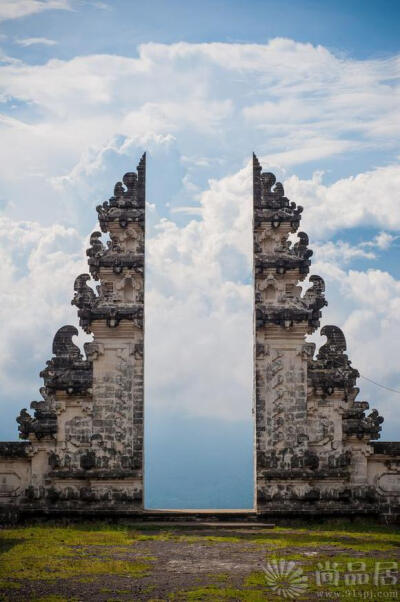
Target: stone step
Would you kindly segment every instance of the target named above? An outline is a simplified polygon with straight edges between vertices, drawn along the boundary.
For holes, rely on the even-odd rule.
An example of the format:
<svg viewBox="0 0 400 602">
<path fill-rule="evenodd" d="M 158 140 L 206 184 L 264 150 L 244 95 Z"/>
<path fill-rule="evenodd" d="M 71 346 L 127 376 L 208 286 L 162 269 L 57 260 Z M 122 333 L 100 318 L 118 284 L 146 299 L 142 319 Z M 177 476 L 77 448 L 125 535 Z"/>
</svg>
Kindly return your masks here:
<svg viewBox="0 0 400 602">
<path fill-rule="evenodd" d="M 137 518 L 146 522 L 157 523 L 164 523 L 165 522 L 177 524 L 184 526 L 202 525 L 207 526 L 237 526 L 248 527 L 253 526 L 257 527 L 261 526 L 271 528 L 275 525 L 261 521 L 255 510 L 247 509 L 152 509 L 150 510 L 144 510 Z"/>
<path fill-rule="evenodd" d="M 276 525 L 270 523 L 251 521 L 246 522 L 234 521 L 231 522 L 223 520 L 224 521 L 217 520 L 203 521 L 196 518 L 184 521 L 177 519 L 166 518 L 162 521 L 154 521 L 151 519 L 144 521 L 138 520 L 147 526 L 158 527 L 163 527 L 167 526 L 174 527 L 191 527 L 192 529 L 203 528 L 209 528 L 216 529 L 214 528 L 227 529 L 257 529 L 261 528 L 266 529 L 273 529 Z"/>
</svg>

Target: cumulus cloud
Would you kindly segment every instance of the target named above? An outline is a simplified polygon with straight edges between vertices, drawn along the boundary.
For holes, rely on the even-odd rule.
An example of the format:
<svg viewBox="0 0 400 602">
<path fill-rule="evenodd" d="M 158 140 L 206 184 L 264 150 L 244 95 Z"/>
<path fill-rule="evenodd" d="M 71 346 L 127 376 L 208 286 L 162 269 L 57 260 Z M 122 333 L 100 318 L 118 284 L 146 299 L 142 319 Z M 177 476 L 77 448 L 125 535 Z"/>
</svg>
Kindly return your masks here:
<svg viewBox="0 0 400 602">
<path fill-rule="evenodd" d="M 394 230 L 400 230 L 400 216 L 398 210 L 400 195 L 400 164 L 394 164 L 385 167 L 381 167 L 346 178 L 341 179 L 330 185 L 323 184 L 323 175 L 316 172 L 310 180 L 302 180 L 294 175 L 285 180 L 285 189 L 288 195 L 305 207 L 303 226 L 313 237 L 317 238 L 330 235 L 340 229 L 347 229 L 359 226 L 369 226 Z M 388 238 L 384 236 L 379 239 L 381 245 Z"/>
<path fill-rule="evenodd" d="M 362 245 L 357 246 L 353 246 L 346 242 L 340 241 L 337 242 L 329 241 L 326 243 L 317 245 L 313 244 L 313 250 L 316 255 L 316 257 L 319 261 L 347 263 L 357 258 L 370 259 L 375 259 L 376 255 L 371 251 L 367 251 L 362 248 Z"/>
<path fill-rule="evenodd" d="M 400 401 L 399 394 L 385 390 L 384 386 L 400 391 L 400 377 L 398 367 L 398 343 L 400 336 L 400 282 L 387 272 L 375 269 L 371 269 L 365 272 L 349 269 L 345 270 L 327 263 L 318 263 L 313 267 L 326 279 L 329 307 L 325 309 L 323 323 L 337 323 L 344 331 L 348 345 L 349 356 L 356 368 L 360 371 L 361 377 L 358 383 L 361 389 L 361 398 L 369 401 L 371 407 L 377 407 L 385 418 L 384 434 L 393 439 L 397 438 L 400 426 L 399 405 Z M 374 385 L 371 380 L 383 386 Z"/>
<path fill-rule="evenodd" d="M 148 241 L 148 263 L 150 288 L 147 300 L 147 337 L 152 343 L 147 349 L 149 393 L 149 402 L 168 406 L 197 415 L 212 415 L 235 420 L 249 418 L 252 399 L 252 286 L 243 281 L 250 279 L 251 215 L 248 201 L 250 193 L 250 175 L 248 167 L 232 176 L 210 183 L 210 189 L 201 194 L 202 220 L 190 222 L 181 228 L 169 220 L 162 220 L 156 230 L 155 236 Z M 166 395 L 165 391 L 173 391 L 173 395 Z M 171 362 L 171 349 L 175 359 Z M 225 252 L 229 261 L 224 261 Z"/>
<path fill-rule="evenodd" d="M 74 318 L 74 313 L 69 306 L 73 281 L 77 271 L 81 270 L 84 265 L 82 250 L 82 240 L 74 229 L 56 225 L 44 227 L 34 222 L 15 222 L 5 217 L 0 217 L 1 297 L 0 306 L 2 329 L 2 335 L 0 343 L 0 371 L 3 386 L 20 387 L 24 382 L 24 378 L 15 381 L 15 374 L 12 370 L 25 371 L 20 356 L 22 350 L 25 362 L 37 362 L 47 350 L 49 338 L 60 325 L 60 321 Z"/>
<path fill-rule="evenodd" d="M 139 46 L 137 57 L 110 55 L 77 56 L 68 60 L 52 59 L 43 64 L 27 64 L 20 60 L 5 63 L 0 68 L 0 96 L 8 102 L 33 108 L 33 118 L 29 120 L 27 111 L 13 114 L 14 121 L 3 122 L 2 131 L 5 151 L 0 157 L 0 173 L 3 186 L 15 181 L 15 167 L 22 153 L 28 157 L 28 175 L 32 189 L 48 198 L 50 194 L 36 174 L 57 176 L 69 173 L 91 147 L 101 147 L 115 134 L 145 140 L 148 135 L 179 138 L 179 154 L 186 157 L 201 157 L 203 165 L 185 163 L 185 169 L 194 173 L 204 190 L 204 161 L 208 162 L 211 177 L 224 175 L 221 158 L 238 170 L 243 164 L 243 154 L 256 150 L 270 166 L 283 168 L 331 157 L 363 151 L 393 150 L 398 144 L 399 105 L 399 57 L 359 61 L 336 55 L 325 48 L 278 38 L 263 44 L 234 44 L 218 43 L 200 44 L 178 43 L 169 45 L 150 43 Z"/>
<path fill-rule="evenodd" d="M 248 167 L 211 185 L 200 197 L 201 217 L 181 227 L 166 219 L 158 225 L 158 234 L 148 242 L 148 263 L 150 272 L 151 292 L 148 302 L 150 338 L 156 340 L 158 331 L 166 334 L 165 341 L 149 349 L 150 364 L 154 371 L 149 379 L 153 398 L 156 402 L 183 408 L 193 413 L 212 414 L 239 419 L 247 414 L 251 397 L 252 289 L 249 280 L 251 265 L 251 175 Z M 396 350 L 400 336 L 400 282 L 387 272 L 375 268 L 363 273 L 348 266 L 355 257 L 373 261 L 386 244 L 386 238 L 380 232 L 371 242 L 375 250 L 339 241 L 311 244 L 315 251 L 315 262 L 310 273 L 318 273 L 326 279 L 329 306 L 324 310 L 323 323 L 335 323 L 342 327 L 347 338 L 350 358 L 363 375 L 396 388 L 400 388 Z M 393 405 L 394 395 L 361 380 L 362 394 L 371 399 L 371 408 L 376 406 L 386 415 L 392 434 L 400 425 L 397 409 Z M 173 347 L 179 360 L 172 362 L 167 352 Z M 180 391 L 173 399 L 165 395 L 165 390 Z M 339 208 L 343 201 L 337 194 L 334 201 Z M 353 180 L 349 178 L 347 186 L 352 187 Z M 220 375 L 229 376 L 225 382 Z M 157 374 L 164 375 L 158 382 Z M 336 182 L 326 189 L 335 188 Z"/>
<path fill-rule="evenodd" d="M 397 242 L 399 226 L 400 166 L 395 156 L 379 168 L 370 163 L 355 176 L 342 178 L 316 173 L 312 176 L 292 175 L 291 167 L 326 157 L 347 157 L 364 150 L 395 149 L 398 131 L 398 57 L 361 62 L 338 56 L 322 47 L 280 39 L 264 44 L 143 44 L 135 57 L 93 55 L 32 65 L 10 59 L 0 67 L 2 97 L 8 107 L 13 103 L 24 110 L 8 111 L 0 121 L 3 145 L 0 151 L 0 198 L 4 200 L 2 274 L 4 336 L 0 348 L 0 367 L 7 396 L 16 388 L 29 399 L 38 383 L 36 374 L 50 353 L 52 335 L 64 322 L 75 322 L 75 311 L 69 305 L 74 277 L 87 269 L 83 258 L 84 239 L 95 226 L 94 206 L 111 194 L 114 182 L 133 167 L 144 148 L 149 149 L 146 308 L 146 355 L 147 403 L 196 415 L 238 420 L 250 419 L 252 383 L 251 184 L 251 174 L 247 156 L 257 148 L 265 169 L 276 168 L 283 173 L 286 196 L 305 207 L 302 229 L 309 233 L 315 256 L 314 271 L 326 279 L 329 304 L 323 320 L 344 327 L 354 364 L 366 376 L 398 388 L 394 353 L 399 336 L 399 283 L 390 273 L 376 269 L 375 260 Z M 374 229 L 367 240 L 352 244 L 339 240 L 344 231 L 360 227 Z M 387 392 L 378 401 L 394 425 L 393 396 Z M 354 259 L 369 260 L 372 269 L 366 272 L 354 270 Z M 367 385 L 361 393 L 377 393 Z"/>
<path fill-rule="evenodd" d="M 396 236 L 384 231 L 377 234 L 372 241 L 367 241 L 361 244 L 364 246 L 368 246 L 373 247 L 375 246 L 382 250 L 386 250 L 390 248 L 395 241 L 398 240 L 399 236 Z"/>
</svg>

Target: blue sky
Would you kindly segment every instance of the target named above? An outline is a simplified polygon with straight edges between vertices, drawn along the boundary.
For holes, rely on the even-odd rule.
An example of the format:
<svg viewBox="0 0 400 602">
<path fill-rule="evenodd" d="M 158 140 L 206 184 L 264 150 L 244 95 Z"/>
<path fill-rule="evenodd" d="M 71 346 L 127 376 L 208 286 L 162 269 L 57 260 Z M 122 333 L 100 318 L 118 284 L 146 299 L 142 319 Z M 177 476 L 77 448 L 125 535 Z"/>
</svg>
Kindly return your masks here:
<svg viewBox="0 0 400 602">
<path fill-rule="evenodd" d="M 0 0 L 0 280 L 2 337 L 0 343 L 0 401 L 2 409 L 1 439 L 16 438 L 15 416 L 38 395 L 38 373 L 49 359 L 53 334 L 64 323 L 77 323 L 70 303 L 75 275 L 86 271 L 85 250 L 90 233 L 96 228 L 95 205 L 109 197 L 116 181 L 134 166 L 145 148 L 149 151 L 146 310 L 147 504 L 155 506 L 249 506 L 252 494 L 251 383 L 251 176 L 249 162 L 253 149 L 260 157 L 265 169 L 273 170 L 284 183 L 287 196 L 305 207 L 302 229 L 308 232 L 314 253 L 313 272 L 325 277 L 329 305 L 323 320 L 343 327 L 354 366 L 364 375 L 400 391 L 399 361 L 400 317 L 399 245 L 400 241 L 400 108 L 399 2 L 260 1 L 146 2 L 63 0 Z M 383 437 L 388 440 L 400 437 L 400 396 L 360 379 L 361 396 L 386 415 Z"/>
<path fill-rule="evenodd" d="M 397 52 L 399 30 L 398 19 L 400 10 L 398 2 L 390 0 L 384 2 L 355 0 L 320 1 L 316 0 L 282 0 L 278 1 L 254 0 L 250 2 L 234 0 L 206 0 L 202 2 L 173 0 L 164 0 L 143 2 L 120 0 L 109 2 L 84 1 L 71 3 L 71 11 L 48 11 L 37 14 L 33 17 L 8 21 L 4 28 L 9 35 L 18 37 L 27 25 L 29 37 L 42 37 L 53 38 L 60 42 L 58 49 L 31 49 L 28 53 L 21 49 L 14 55 L 33 63 L 54 56 L 67 59 L 82 53 L 112 53 L 134 56 L 140 43 L 155 41 L 169 44 L 183 40 L 195 43 L 220 41 L 262 43 L 273 37 L 289 37 L 298 41 L 324 45 L 329 48 L 359 58 L 388 55 Z"/>
</svg>

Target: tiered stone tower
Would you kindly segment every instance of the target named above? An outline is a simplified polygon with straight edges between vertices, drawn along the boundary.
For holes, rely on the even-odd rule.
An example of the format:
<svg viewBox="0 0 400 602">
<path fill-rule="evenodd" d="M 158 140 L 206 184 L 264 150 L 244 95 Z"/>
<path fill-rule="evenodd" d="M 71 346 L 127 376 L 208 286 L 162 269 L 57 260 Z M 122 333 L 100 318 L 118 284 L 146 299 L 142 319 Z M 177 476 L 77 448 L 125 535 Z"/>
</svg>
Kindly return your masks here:
<svg viewBox="0 0 400 602">
<path fill-rule="evenodd" d="M 141 509 L 143 498 L 143 425 L 144 385 L 144 261 L 145 239 L 145 155 L 142 156 L 136 172 L 126 173 L 122 182 L 118 182 L 109 201 L 97 207 L 100 229 L 110 237 L 106 244 L 102 241 L 102 232 L 92 233 L 87 253 L 90 273 L 97 285 L 97 294 L 89 284 L 90 274 L 80 274 L 74 283 L 75 295 L 71 303 L 77 307 L 81 327 L 95 339 L 85 345 L 86 360 L 71 339 L 79 332 L 74 326 L 64 326 L 54 335 L 53 357 L 41 373 L 44 383 L 41 392 L 44 401 L 32 402 L 33 417 L 24 409 L 18 418 L 20 436 L 31 442 L 22 448 L 29 466 L 26 472 L 25 493 L 27 502 L 64 507 L 103 507 Z"/>
<path fill-rule="evenodd" d="M 304 294 L 300 285 L 309 272 L 311 251 L 308 247 L 308 236 L 303 232 L 298 233 L 296 242 L 291 241 L 291 235 L 298 231 L 303 208 L 285 198 L 283 187 L 272 173 L 263 173 L 255 154 L 253 164 L 254 216 L 253 222 L 255 303 L 254 394 L 256 429 L 256 502 L 258 511 L 281 514 L 325 513 L 398 511 L 400 498 L 399 444 L 376 444 L 371 441 L 378 438 L 382 419 L 375 409 L 367 417 L 368 402 L 355 401 L 359 390 L 355 385 L 358 374 L 345 354 L 346 342 L 342 332 L 337 326 L 324 326 L 320 333 L 328 338 L 314 359 L 315 345 L 306 341 L 306 335 L 311 334 L 319 327 L 322 308 L 327 304 L 324 295 L 325 286 L 321 277 L 313 275 L 309 278 L 311 285 Z M 389 476 L 383 476 L 382 453 L 386 455 L 386 467 Z"/>
</svg>

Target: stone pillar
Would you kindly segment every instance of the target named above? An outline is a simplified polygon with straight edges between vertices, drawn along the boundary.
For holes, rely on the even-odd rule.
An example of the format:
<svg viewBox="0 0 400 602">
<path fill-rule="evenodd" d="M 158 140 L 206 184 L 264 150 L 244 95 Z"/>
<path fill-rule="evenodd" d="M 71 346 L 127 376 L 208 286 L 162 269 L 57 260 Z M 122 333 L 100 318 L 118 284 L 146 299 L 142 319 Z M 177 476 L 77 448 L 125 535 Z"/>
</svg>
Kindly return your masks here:
<svg viewBox="0 0 400 602">
<path fill-rule="evenodd" d="M 282 184 L 276 182 L 274 174 L 264 173 L 255 155 L 253 161 L 254 206 L 253 233 L 254 237 L 255 333 L 255 394 L 257 510 L 267 507 L 268 501 L 282 496 L 278 503 L 284 502 L 292 485 L 302 478 L 304 467 L 310 466 L 315 460 L 308 448 L 307 419 L 307 372 L 308 350 L 304 336 L 319 326 L 320 309 L 325 303 L 323 296 L 323 281 L 318 277 L 313 277 L 313 286 L 303 295 L 300 283 L 308 273 L 312 251 L 308 250 L 308 236 L 304 233 L 299 233 L 297 242 L 292 244 L 288 236 L 298 230 L 302 209 L 285 197 Z"/>
<path fill-rule="evenodd" d="M 94 335 L 94 341 L 85 345 L 87 356 L 93 363 L 93 391 L 91 451 L 87 456 L 86 469 L 91 471 L 91 476 L 102 480 L 92 483 L 92 487 L 104 490 L 106 494 L 119 500 L 130 501 L 135 505 L 141 506 L 143 498 L 143 416 L 144 394 L 144 258 L 145 236 L 145 154 L 138 165 L 138 171 L 125 174 L 123 181 L 116 184 L 113 195 L 110 200 L 97 208 L 101 230 L 109 235 L 109 240 L 104 246 L 101 232 L 94 232 L 91 236 L 91 247 L 87 250 L 90 273 L 98 283 L 97 294 L 87 285 L 90 275 L 82 274 L 75 280 L 75 296 L 73 302 L 79 309 L 80 324 L 85 331 Z"/>
</svg>

